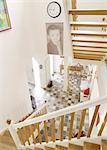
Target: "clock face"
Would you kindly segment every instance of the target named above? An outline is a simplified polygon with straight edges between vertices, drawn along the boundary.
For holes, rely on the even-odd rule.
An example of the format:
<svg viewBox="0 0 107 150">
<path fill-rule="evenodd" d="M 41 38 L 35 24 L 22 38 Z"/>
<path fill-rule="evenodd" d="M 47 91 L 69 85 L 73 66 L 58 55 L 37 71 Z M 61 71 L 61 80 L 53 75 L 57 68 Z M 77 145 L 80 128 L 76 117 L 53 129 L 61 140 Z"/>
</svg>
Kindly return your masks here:
<svg viewBox="0 0 107 150">
<path fill-rule="evenodd" d="M 49 16 L 53 18 L 54 18 L 58 17 L 61 13 L 61 7 L 59 3 L 54 1 L 52 3 L 51 1 L 48 5 L 47 10 Z"/>
</svg>

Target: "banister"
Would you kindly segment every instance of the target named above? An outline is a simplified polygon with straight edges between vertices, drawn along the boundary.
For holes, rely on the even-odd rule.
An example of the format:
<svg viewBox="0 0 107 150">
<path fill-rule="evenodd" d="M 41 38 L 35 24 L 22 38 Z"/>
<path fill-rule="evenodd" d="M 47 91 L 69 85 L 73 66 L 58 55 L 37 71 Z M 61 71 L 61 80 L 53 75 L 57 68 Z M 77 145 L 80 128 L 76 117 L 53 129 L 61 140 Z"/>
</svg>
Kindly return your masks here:
<svg viewBox="0 0 107 150">
<path fill-rule="evenodd" d="M 46 103 L 43 105 L 36 111 L 26 119 L 24 120 L 28 120 L 31 119 L 40 112 L 45 108 L 47 107 L 47 103 Z"/>
<path fill-rule="evenodd" d="M 34 124 L 48 120 L 59 117 L 63 115 L 65 115 L 75 112 L 80 111 L 84 109 L 88 109 L 88 108 L 103 104 L 107 102 L 107 96 L 104 96 L 104 97 L 93 99 L 95 100 L 90 100 L 86 102 L 81 103 L 76 105 L 67 107 L 68 108 L 61 109 L 57 111 L 51 113 L 45 114 L 47 115 L 40 116 L 36 118 L 24 121 L 25 122 L 18 123 L 13 125 L 13 128 L 18 129 L 16 128 L 20 128 L 31 125 L 32 124 Z"/>
</svg>

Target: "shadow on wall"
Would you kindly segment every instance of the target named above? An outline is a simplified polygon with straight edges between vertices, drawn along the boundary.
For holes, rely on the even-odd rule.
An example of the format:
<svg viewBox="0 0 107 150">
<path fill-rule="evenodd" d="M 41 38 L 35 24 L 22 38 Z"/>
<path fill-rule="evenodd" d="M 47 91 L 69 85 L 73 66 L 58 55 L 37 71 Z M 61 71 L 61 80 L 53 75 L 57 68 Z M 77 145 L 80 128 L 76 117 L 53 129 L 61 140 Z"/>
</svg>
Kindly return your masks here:
<svg viewBox="0 0 107 150">
<path fill-rule="evenodd" d="M 40 77 L 39 64 L 35 58 L 33 56 L 32 61 L 33 69 L 34 73 L 35 87 L 40 87 L 41 86 L 40 81 Z"/>
</svg>

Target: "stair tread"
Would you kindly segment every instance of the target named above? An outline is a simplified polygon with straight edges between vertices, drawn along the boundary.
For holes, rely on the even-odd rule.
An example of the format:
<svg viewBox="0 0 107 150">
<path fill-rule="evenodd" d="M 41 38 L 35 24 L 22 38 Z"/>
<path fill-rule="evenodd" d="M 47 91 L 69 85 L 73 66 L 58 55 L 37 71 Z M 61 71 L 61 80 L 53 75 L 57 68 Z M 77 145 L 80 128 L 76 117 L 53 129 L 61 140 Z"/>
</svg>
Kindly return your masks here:
<svg viewBox="0 0 107 150">
<path fill-rule="evenodd" d="M 81 26 L 96 26 L 94 27 L 99 26 L 107 26 L 107 23 L 101 22 L 85 22 L 75 21 L 77 22 L 73 21 L 75 22 L 70 22 L 70 25 Z"/>
<path fill-rule="evenodd" d="M 44 149 L 36 147 L 34 150 L 44 150 Z"/>
<path fill-rule="evenodd" d="M 55 148 L 47 146 L 45 146 L 45 150 L 55 150 Z"/>
<path fill-rule="evenodd" d="M 69 144 L 69 150 L 83 150 L 83 146 L 81 146 L 74 144 Z"/>
<path fill-rule="evenodd" d="M 56 150 L 68 150 L 69 148 L 65 146 L 60 145 L 56 145 Z"/>
<path fill-rule="evenodd" d="M 9 131 L 7 130 L 1 135 L 0 136 L 0 149 L 11 150 L 16 150 L 16 147 L 12 138 Z"/>
<path fill-rule="evenodd" d="M 87 47 L 83 47 L 75 46 L 74 45 L 73 50 L 78 51 L 84 51 L 88 52 L 88 51 L 92 52 L 96 52 L 107 53 L 107 49 L 101 48 L 97 48 Z"/>
<path fill-rule="evenodd" d="M 103 36 L 107 36 L 107 32 L 94 31 L 80 30 L 72 30 L 71 33 L 73 35 L 94 35 L 99 36 L 97 35 L 101 36 L 99 35 Z"/>
<path fill-rule="evenodd" d="M 92 150 L 90 149 L 95 150 L 100 150 L 101 146 L 98 144 L 86 142 L 84 142 L 83 150 Z"/>
<path fill-rule="evenodd" d="M 96 38 L 92 38 L 78 37 L 73 37 L 72 40 L 74 42 L 86 42 L 99 43 L 107 43 L 107 39 L 101 38 L 102 39 Z"/>
<path fill-rule="evenodd" d="M 107 140 L 102 140 L 102 150 L 107 150 Z"/>
<path fill-rule="evenodd" d="M 69 14 L 76 15 L 107 15 L 107 10 L 101 9 L 71 9 L 70 11 L 69 9 Z"/>
</svg>

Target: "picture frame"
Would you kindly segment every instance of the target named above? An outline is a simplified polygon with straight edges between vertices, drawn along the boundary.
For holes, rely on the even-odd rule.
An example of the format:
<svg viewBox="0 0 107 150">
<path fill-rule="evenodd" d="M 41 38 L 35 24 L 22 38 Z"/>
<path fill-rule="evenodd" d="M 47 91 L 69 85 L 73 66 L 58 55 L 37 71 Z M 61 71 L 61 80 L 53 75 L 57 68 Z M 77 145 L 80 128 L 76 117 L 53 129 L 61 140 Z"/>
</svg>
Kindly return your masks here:
<svg viewBox="0 0 107 150">
<path fill-rule="evenodd" d="M 63 22 L 52 22 L 50 23 L 46 23 L 46 27 L 47 39 L 47 54 L 56 55 L 63 56 L 63 46 L 64 32 L 64 27 Z"/>
<path fill-rule="evenodd" d="M 9 15 L 7 5 L 6 0 L 0 0 L 0 32 L 1 32 L 11 29 L 11 24 Z"/>
</svg>

